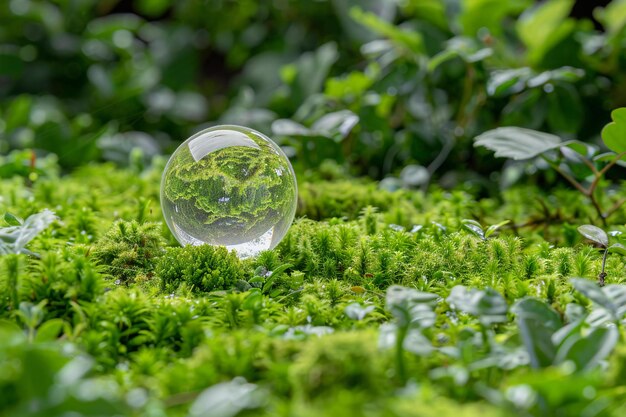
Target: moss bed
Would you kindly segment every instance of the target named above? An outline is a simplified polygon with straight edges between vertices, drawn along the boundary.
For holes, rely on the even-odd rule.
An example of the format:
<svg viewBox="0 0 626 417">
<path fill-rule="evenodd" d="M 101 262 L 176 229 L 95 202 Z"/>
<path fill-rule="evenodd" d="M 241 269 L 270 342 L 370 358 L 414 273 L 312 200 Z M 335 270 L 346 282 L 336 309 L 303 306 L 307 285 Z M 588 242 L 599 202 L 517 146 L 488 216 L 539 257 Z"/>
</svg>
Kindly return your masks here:
<svg viewBox="0 0 626 417">
<path fill-rule="evenodd" d="M 0 211 L 24 218 L 50 208 L 59 218 L 27 244 L 28 254 L 0 255 L 0 416 L 237 416 L 623 416 L 626 411 L 624 316 L 626 312 L 625 257 L 612 253 L 606 260 L 607 287 L 596 286 L 603 255 L 577 232 L 578 225 L 595 222 L 593 210 L 575 191 L 559 190 L 546 194 L 533 187 L 512 189 L 497 199 L 479 199 L 467 190 L 386 191 L 371 183 L 342 177 L 301 182 L 297 219 L 286 237 L 277 248 L 245 262 L 223 249 L 208 246 L 180 248 L 164 225 L 158 205 L 160 164 L 145 171 L 120 170 L 110 165 L 85 166 L 69 176 L 43 175 L 33 181 L 19 177 L 0 180 Z M 484 240 L 462 225 L 466 218 L 486 226 L 511 220 Z M 611 240 L 619 243 L 626 221 L 626 207 L 610 217 Z"/>
</svg>

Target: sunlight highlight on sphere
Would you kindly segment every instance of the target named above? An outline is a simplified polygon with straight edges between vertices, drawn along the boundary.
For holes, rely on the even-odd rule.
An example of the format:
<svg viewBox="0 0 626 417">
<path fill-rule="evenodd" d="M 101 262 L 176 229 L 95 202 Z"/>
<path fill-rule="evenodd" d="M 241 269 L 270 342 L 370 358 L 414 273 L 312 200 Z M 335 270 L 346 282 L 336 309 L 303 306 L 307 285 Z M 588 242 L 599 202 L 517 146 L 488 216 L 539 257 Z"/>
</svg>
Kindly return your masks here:
<svg viewBox="0 0 626 417">
<path fill-rule="evenodd" d="M 235 250 L 241 258 L 255 256 L 261 251 L 274 248 L 286 234 L 294 218 L 297 204 L 297 186 L 294 171 L 288 159 L 279 147 L 270 139 L 257 131 L 240 126 L 224 125 L 203 130 L 186 140 L 172 155 L 164 170 L 161 186 L 161 203 L 164 217 L 172 233 L 182 245 L 198 245 L 203 244 L 222 245 Z"/>
</svg>

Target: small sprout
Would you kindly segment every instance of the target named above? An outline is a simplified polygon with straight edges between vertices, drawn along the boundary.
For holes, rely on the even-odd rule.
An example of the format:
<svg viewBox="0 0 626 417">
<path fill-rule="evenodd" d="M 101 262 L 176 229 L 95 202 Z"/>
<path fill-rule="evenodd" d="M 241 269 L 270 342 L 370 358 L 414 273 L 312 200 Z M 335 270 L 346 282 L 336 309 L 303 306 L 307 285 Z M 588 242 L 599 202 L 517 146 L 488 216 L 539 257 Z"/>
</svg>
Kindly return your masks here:
<svg viewBox="0 0 626 417">
<path fill-rule="evenodd" d="M 602 268 L 600 273 L 598 276 L 598 282 L 600 286 L 605 286 L 605 279 L 607 275 L 605 271 L 607 257 L 609 252 L 617 253 L 626 256 L 626 247 L 619 243 L 615 243 L 609 246 L 609 235 L 601 228 L 591 225 L 583 225 L 578 228 L 578 230 L 584 237 L 600 246 L 604 250 L 602 262 Z M 616 233 L 609 233 L 613 236 L 616 236 Z"/>
<path fill-rule="evenodd" d="M 494 225 L 489 226 L 486 230 L 476 221 L 471 219 L 463 219 L 462 222 L 463 226 L 469 231 L 477 236 L 484 241 L 485 241 L 490 237 L 501 227 L 509 223 L 509 220 L 504 221 Z"/>
</svg>

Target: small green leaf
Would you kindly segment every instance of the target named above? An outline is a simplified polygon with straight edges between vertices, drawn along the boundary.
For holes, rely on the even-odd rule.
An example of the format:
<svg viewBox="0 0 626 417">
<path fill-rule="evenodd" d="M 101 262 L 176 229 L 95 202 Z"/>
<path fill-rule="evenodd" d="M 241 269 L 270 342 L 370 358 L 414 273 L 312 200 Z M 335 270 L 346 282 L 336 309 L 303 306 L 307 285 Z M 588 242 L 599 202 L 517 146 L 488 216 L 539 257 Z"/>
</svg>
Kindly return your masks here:
<svg viewBox="0 0 626 417">
<path fill-rule="evenodd" d="M 607 148 L 619 154 L 626 152 L 626 108 L 620 108 L 613 111 L 611 115 L 613 121 L 604 127 L 601 133 L 602 138 Z"/>
<path fill-rule="evenodd" d="M 501 127 L 486 132 L 476 137 L 474 144 L 476 146 L 481 146 L 495 152 L 495 157 L 503 157 L 518 160 L 530 159 L 540 155 L 550 150 L 565 146 L 571 142 L 563 142 L 558 136 L 529 129 L 514 127 Z"/>
<path fill-rule="evenodd" d="M 586 238 L 606 248 L 609 243 L 608 236 L 604 230 L 595 226 L 591 225 L 583 225 L 578 227 L 578 231 Z"/>
<path fill-rule="evenodd" d="M 482 227 L 477 221 L 469 219 L 466 219 L 462 220 L 463 227 L 464 227 L 471 232 L 483 240 L 485 240 L 486 236 L 484 231 Z"/>
<path fill-rule="evenodd" d="M 4 216 L 4 221 L 10 226 L 19 226 L 23 223 L 23 219 L 20 218 L 16 216 L 11 213 L 7 212 Z"/>
<path fill-rule="evenodd" d="M 617 253 L 621 255 L 626 256 L 626 246 L 623 245 L 619 243 L 616 243 L 612 245 L 607 249 L 611 252 Z"/>
<path fill-rule="evenodd" d="M 489 226 L 485 232 L 485 237 L 487 238 L 491 236 L 496 231 L 501 227 L 511 222 L 509 221 L 511 220 L 506 220 L 504 221 L 494 225 Z"/>
</svg>

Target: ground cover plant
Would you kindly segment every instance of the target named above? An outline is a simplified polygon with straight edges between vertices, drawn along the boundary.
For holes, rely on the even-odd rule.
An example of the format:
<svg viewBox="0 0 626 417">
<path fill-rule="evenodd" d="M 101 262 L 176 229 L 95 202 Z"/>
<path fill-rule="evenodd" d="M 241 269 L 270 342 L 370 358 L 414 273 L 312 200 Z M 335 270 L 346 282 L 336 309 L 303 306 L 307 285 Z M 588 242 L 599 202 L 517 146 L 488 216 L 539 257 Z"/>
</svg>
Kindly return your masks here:
<svg viewBox="0 0 626 417">
<path fill-rule="evenodd" d="M 466 0 L 265 2 L 76 1 L 12 1 L 0 14 L 0 416 L 134 416 L 138 417 L 333 416 L 597 416 L 620 417 L 626 413 L 626 182 L 626 115 L 624 89 L 626 1 L 612 0 L 597 6 L 571 0 L 519 1 Z M 298 179 L 298 207 L 294 225 L 276 248 L 246 260 L 220 246 L 180 246 L 165 224 L 159 205 L 160 184 L 169 151 L 193 132 L 214 123 L 239 123 L 272 135 L 290 157 Z M 183 183 L 175 192 L 188 193 Z"/>
</svg>

